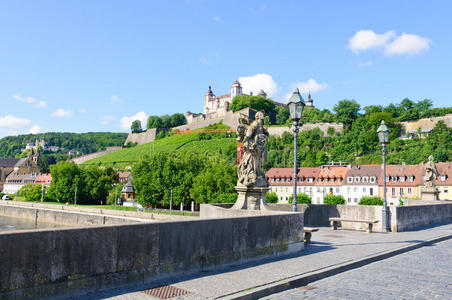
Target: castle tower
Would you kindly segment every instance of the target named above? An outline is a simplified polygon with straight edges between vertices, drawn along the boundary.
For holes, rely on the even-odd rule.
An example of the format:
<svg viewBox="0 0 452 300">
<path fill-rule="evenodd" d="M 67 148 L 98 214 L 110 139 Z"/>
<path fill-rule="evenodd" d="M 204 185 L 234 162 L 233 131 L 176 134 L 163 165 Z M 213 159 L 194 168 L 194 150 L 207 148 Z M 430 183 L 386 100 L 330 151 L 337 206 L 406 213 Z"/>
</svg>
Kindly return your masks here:
<svg viewBox="0 0 452 300">
<path fill-rule="evenodd" d="M 261 89 L 261 90 L 258 95 L 259 96 L 266 98 L 267 98 L 267 94 Z"/>
<path fill-rule="evenodd" d="M 242 88 L 240 83 L 239 83 L 237 79 L 232 85 L 231 88 L 231 101 L 235 96 L 239 96 L 242 95 Z"/>
<path fill-rule="evenodd" d="M 311 98 L 311 94 L 309 93 L 306 103 L 306 106 L 313 107 L 314 107 L 313 103 L 313 99 Z"/>
<path fill-rule="evenodd" d="M 208 90 L 205 95 L 204 113 L 204 114 L 208 114 L 210 111 L 210 104 L 214 97 L 214 95 L 211 89 L 211 87 L 209 84 Z"/>
</svg>

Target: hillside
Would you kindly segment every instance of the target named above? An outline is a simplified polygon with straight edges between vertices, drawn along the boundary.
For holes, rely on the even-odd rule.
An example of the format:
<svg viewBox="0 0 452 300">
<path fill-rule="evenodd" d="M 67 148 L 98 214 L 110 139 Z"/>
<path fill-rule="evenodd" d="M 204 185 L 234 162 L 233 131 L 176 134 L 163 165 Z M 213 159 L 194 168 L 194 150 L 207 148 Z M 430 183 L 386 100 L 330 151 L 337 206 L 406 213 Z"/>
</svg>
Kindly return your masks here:
<svg viewBox="0 0 452 300">
<path fill-rule="evenodd" d="M 43 138 L 47 146 L 56 146 L 60 148 L 56 153 L 65 154 L 70 150 L 75 150 L 81 154 L 87 154 L 103 150 L 109 146 L 123 146 L 128 134 L 124 133 L 99 132 L 79 133 L 57 132 L 49 132 L 51 133 L 35 134 L 31 134 L 5 137 L 0 140 L 0 157 L 15 157 L 21 154 L 21 150 L 25 148 L 28 143 L 34 143 L 36 139 L 40 140 Z"/>
<path fill-rule="evenodd" d="M 139 161 L 146 155 L 150 155 L 154 153 L 158 153 L 162 152 L 169 153 L 177 151 L 200 151 L 210 153 L 220 153 L 231 160 L 235 159 L 236 143 L 235 138 L 220 138 L 208 139 L 211 138 L 195 133 L 188 133 L 184 134 L 175 134 L 153 142 L 137 146 L 131 148 L 127 148 L 111 153 L 105 155 L 101 157 L 87 161 L 83 165 L 96 165 L 122 167 L 126 166 L 130 166 Z"/>
</svg>

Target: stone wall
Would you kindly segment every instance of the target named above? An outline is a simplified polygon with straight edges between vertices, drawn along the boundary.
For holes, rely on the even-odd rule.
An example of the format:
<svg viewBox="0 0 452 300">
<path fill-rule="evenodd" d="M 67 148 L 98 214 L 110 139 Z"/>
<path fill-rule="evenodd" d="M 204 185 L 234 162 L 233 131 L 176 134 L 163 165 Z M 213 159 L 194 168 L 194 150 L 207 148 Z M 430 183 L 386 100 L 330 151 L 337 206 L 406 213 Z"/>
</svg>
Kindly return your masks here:
<svg viewBox="0 0 452 300">
<path fill-rule="evenodd" d="M 434 128 L 436 124 L 440 121 L 444 121 L 447 127 L 452 127 L 452 114 L 449 114 L 442 117 L 436 117 L 420 119 L 415 121 L 410 121 L 400 122 L 400 123 L 402 127 L 402 135 L 404 135 L 409 132 L 412 131 L 417 131 L 419 127 L 422 130 L 430 130 Z"/>
<path fill-rule="evenodd" d="M 395 223 L 391 227 L 393 231 L 404 231 L 424 227 L 431 225 L 444 223 L 448 222 L 452 222 L 452 203 L 448 204 L 421 205 L 403 206 L 395 207 Z"/>
<path fill-rule="evenodd" d="M 150 222 L 153 220 L 140 219 L 127 217 L 123 217 L 82 212 L 72 212 L 60 210 L 26 207 L 21 206 L 3 205 L 0 204 L 0 216 L 5 216 L 17 218 L 30 221 L 36 224 L 41 223 L 45 223 L 56 224 L 64 226 L 84 226 L 93 225 L 116 224 L 127 223 L 146 222 Z"/>
<path fill-rule="evenodd" d="M 93 153 L 85 155 L 70 159 L 70 161 L 74 162 L 77 164 L 81 164 L 89 160 L 97 158 L 112 152 L 114 152 L 122 149 L 122 147 L 107 147 L 107 149 L 103 151 L 100 151 Z"/>
<path fill-rule="evenodd" d="M 452 202 L 445 204 L 433 204 L 405 206 L 390 206 L 390 224 L 392 232 L 399 232 L 413 229 L 417 229 L 431 225 L 452 222 Z M 344 205 L 329 205 L 315 204 L 305 205 L 298 205 L 298 211 L 304 212 L 304 224 L 307 226 L 330 226 L 329 217 L 336 217 L 352 219 L 378 220 L 378 223 L 373 225 L 374 231 L 381 231 L 381 216 L 382 206 Z M 292 204 L 268 204 L 272 210 L 283 211 L 292 211 Z M 342 227 L 347 229 L 366 230 L 365 224 L 343 222 Z"/>
<path fill-rule="evenodd" d="M 280 214 L 275 215 L 202 220 L 84 227 L 86 228 L 48 229 L 4 233 L 0 233 L 0 298 L 28 299 L 60 297 L 69 297 L 107 289 L 149 283 L 172 275 L 212 269 L 222 266 L 239 263 L 266 257 L 298 252 L 305 246 L 302 239 L 303 225 L 303 214 Z"/>
<path fill-rule="evenodd" d="M 155 140 L 157 134 L 162 131 L 166 130 L 167 129 L 159 128 L 152 128 L 150 129 L 149 129 L 144 132 L 138 133 L 134 133 L 130 132 L 124 144 L 125 145 L 130 142 L 135 143 L 139 145 L 144 144 L 151 142 Z"/>
</svg>

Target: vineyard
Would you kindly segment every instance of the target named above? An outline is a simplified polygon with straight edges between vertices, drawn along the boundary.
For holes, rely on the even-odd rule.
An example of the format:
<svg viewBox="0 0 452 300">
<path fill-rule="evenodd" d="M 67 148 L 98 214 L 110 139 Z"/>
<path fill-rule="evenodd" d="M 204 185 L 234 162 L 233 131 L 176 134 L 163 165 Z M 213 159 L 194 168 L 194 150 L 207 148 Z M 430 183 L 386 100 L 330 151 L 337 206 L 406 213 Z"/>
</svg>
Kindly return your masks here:
<svg viewBox="0 0 452 300">
<path fill-rule="evenodd" d="M 153 142 L 129 148 L 122 149 L 122 150 L 107 154 L 101 157 L 90 160 L 83 164 L 86 165 L 112 166 L 122 168 L 122 167 L 131 166 L 138 162 L 147 155 L 151 155 L 155 153 L 169 153 L 177 151 L 194 151 L 211 154 L 218 153 L 234 162 L 236 153 L 236 142 L 235 138 L 220 138 L 204 139 L 203 135 L 198 133 L 186 133 L 184 134 L 175 134 Z"/>
</svg>

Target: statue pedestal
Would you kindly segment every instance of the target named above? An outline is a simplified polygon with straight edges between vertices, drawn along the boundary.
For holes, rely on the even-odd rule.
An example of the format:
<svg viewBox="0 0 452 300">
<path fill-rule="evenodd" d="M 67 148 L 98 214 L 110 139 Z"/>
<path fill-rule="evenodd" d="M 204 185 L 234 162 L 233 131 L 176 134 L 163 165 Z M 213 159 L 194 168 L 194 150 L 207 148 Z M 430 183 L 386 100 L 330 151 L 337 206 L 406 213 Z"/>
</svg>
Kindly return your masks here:
<svg viewBox="0 0 452 300">
<path fill-rule="evenodd" d="M 268 187 L 256 187 L 236 186 L 235 188 L 238 194 L 238 198 L 234 206 L 230 209 L 242 210 L 240 209 L 255 210 L 269 210 L 267 204 L 265 200 L 266 194 L 270 188 Z"/>
<path fill-rule="evenodd" d="M 434 188 L 428 188 L 424 189 L 421 193 L 421 200 L 431 201 L 435 201 L 439 200 L 439 192 L 436 188 L 432 187 Z"/>
</svg>

